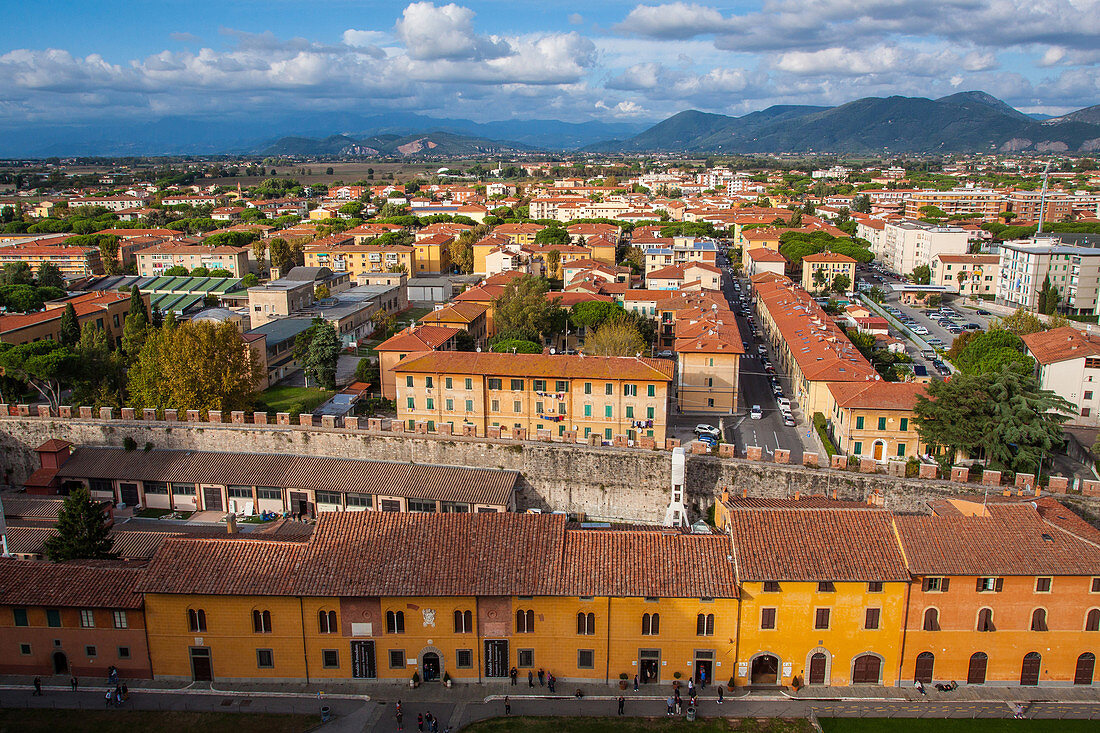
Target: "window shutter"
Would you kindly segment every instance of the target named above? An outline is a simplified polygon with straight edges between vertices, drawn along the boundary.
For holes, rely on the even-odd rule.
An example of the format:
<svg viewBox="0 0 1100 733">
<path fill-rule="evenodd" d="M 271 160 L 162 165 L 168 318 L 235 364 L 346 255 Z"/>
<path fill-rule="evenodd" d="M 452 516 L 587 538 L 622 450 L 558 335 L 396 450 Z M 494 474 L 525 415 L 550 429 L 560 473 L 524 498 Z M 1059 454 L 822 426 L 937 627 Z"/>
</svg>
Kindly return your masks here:
<svg viewBox="0 0 1100 733">
<path fill-rule="evenodd" d="M 1003 588 L 1003 578 L 997 578 L 995 584 L 995 592 L 1001 592 Z"/>
<path fill-rule="evenodd" d="M 941 592 L 947 593 L 949 587 L 949 580 L 951 579 L 945 577 L 941 579 Z"/>
<path fill-rule="evenodd" d="M 980 593 L 983 589 L 983 578 L 979 577 L 976 581 L 976 591 Z"/>
<path fill-rule="evenodd" d="M 928 592 L 930 585 L 930 580 L 927 576 L 922 579 L 922 592 Z"/>
</svg>

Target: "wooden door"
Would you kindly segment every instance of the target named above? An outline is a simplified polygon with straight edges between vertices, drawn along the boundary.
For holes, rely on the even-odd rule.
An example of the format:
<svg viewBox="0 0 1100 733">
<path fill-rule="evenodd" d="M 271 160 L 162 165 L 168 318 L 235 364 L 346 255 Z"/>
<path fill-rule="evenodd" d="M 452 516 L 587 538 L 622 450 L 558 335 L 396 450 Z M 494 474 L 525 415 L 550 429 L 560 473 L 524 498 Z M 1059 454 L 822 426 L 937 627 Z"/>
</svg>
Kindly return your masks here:
<svg viewBox="0 0 1100 733">
<path fill-rule="evenodd" d="M 192 648 L 190 654 L 194 681 L 212 681 L 212 668 L 209 649 L 203 648 Z"/>
<path fill-rule="evenodd" d="M 826 655 L 822 653 L 816 653 L 811 656 L 808 679 L 808 684 L 813 685 L 820 685 L 825 684 L 827 661 Z"/>
<path fill-rule="evenodd" d="M 929 652 L 924 652 L 919 654 L 916 660 L 914 680 L 927 684 L 931 684 L 933 680 L 935 659 L 933 654 Z"/>
<path fill-rule="evenodd" d="M 1024 657 L 1021 670 L 1020 684 L 1023 686 L 1034 686 L 1038 684 L 1040 674 L 1041 662 L 1041 654 L 1034 652 L 1030 652 Z"/>
<path fill-rule="evenodd" d="M 865 655 L 856 659 L 853 672 L 852 684 L 878 684 L 880 680 L 880 673 L 881 663 L 878 657 L 869 655 Z"/>
<path fill-rule="evenodd" d="M 988 657 L 984 652 L 976 652 L 970 657 L 967 680 L 967 684 L 983 684 L 986 680 L 986 673 Z"/>
<path fill-rule="evenodd" d="M 120 501 L 129 507 L 133 507 L 139 503 L 139 498 L 138 487 L 136 483 L 119 483 Z"/>
<path fill-rule="evenodd" d="M 1078 658 L 1075 672 L 1074 685 L 1091 685 L 1093 681 L 1095 662 L 1095 655 L 1090 652 L 1086 652 Z"/>
<path fill-rule="evenodd" d="M 220 487 L 212 486 L 203 486 L 204 510 L 211 511 L 223 511 L 222 495 Z"/>
<path fill-rule="evenodd" d="M 366 640 L 356 640 L 351 642 L 352 677 L 359 679 L 372 679 L 376 677 L 375 645 L 374 641 Z"/>
</svg>

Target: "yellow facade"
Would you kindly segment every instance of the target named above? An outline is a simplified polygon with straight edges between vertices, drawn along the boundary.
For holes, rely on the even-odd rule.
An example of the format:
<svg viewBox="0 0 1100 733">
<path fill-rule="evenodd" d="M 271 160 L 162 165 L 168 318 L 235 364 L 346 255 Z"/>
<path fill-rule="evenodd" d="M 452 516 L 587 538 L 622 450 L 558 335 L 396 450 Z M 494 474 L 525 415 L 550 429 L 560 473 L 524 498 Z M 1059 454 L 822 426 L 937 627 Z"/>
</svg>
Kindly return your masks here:
<svg viewBox="0 0 1100 733">
<path fill-rule="evenodd" d="M 919 439 L 911 410 L 893 410 L 842 408 L 834 404 L 830 433 L 838 450 L 846 455 L 869 457 L 881 462 L 890 459 L 906 460 L 910 457 L 920 455 Z"/>
<path fill-rule="evenodd" d="M 414 250 L 412 246 L 398 245 L 383 247 L 366 244 L 332 247 L 307 248 L 304 253 L 305 267 L 327 267 L 335 272 L 347 273 L 356 281 L 361 274 L 375 274 L 385 272 L 393 272 L 395 268 L 403 268 L 406 273 L 412 275 L 414 271 Z"/>
<path fill-rule="evenodd" d="M 802 258 L 802 269 L 801 284 L 802 288 L 809 292 L 816 292 L 821 290 L 825 287 L 832 288 L 834 280 L 837 276 L 847 276 L 847 285 L 844 292 L 854 292 L 856 277 L 856 261 L 852 258 L 831 253 L 822 253 Z M 818 272 L 822 273 L 819 277 Z"/>
<path fill-rule="evenodd" d="M 440 235 L 434 236 L 414 243 L 414 263 L 415 269 L 409 272 L 410 276 L 447 272 L 450 268 L 451 262 L 449 244 L 453 238 Z"/>
</svg>

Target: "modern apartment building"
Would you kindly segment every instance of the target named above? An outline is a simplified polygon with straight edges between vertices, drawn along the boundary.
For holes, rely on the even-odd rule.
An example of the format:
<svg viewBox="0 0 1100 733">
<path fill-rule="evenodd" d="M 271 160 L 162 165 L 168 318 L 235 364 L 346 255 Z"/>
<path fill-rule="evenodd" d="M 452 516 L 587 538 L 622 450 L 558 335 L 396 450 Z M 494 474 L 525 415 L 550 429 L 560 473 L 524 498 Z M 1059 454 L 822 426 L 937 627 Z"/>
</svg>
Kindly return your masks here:
<svg viewBox="0 0 1100 733">
<path fill-rule="evenodd" d="M 915 218 L 923 215 L 922 208 L 926 206 L 933 206 L 943 211 L 950 217 L 974 214 L 979 215 L 983 220 L 994 221 L 1007 206 L 1004 196 L 1000 192 L 990 189 L 962 187 L 946 191 L 921 190 L 913 192 L 903 200 L 903 217 Z"/>
<path fill-rule="evenodd" d="M 996 254 L 937 254 L 932 257 L 930 267 L 930 284 L 946 287 L 948 291 L 965 296 L 981 296 L 996 297 L 1000 257 Z"/>
<path fill-rule="evenodd" d="M 802 269 L 801 284 L 804 289 L 811 292 L 819 291 L 826 287 L 835 291 L 834 285 L 838 276 L 847 277 L 847 283 L 842 291 L 850 293 L 855 290 L 856 260 L 848 256 L 832 252 L 823 252 L 803 256 L 802 261 Z"/>
<path fill-rule="evenodd" d="M 905 220 L 897 222 L 886 222 L 883 229 L 881 261 L 885 267 L 898 274 L 907 275 L 913 272 L 914 268 L 921 266 L 930 266 L 932 257 L 938 254 L 965 254 L 968 250 L 968 232 L 959 226 L 934 225 L 914 220 Z"/>
<path fill-rule="evenodd" d="M 1051 390 L 1074 406 L 1075 411 L 1068 421 L 1071 425 L 1100 426 L 1100 336 L 1067 326 L 1022 336 L 1028 355 L 1035 359 L 1041 389 Z"/>
<path fill-rule="evenodd" d="M 1039 292 L 1048 276 L 1060 294 L 1059 311 L 1074 314 L 1096 313 L 1098 292 L 1100 285 L 1100 249 L 1062 244 L 1056 237 L 1034 237 L 1027 240 L 1005 242 L 1000 245 L 996 303 L 1036 311 Z"/>
<path fill-rule="evenodd" d="M 155 245 L 134 253 L 139 276 L 152 277 L 163 275 L 164 270 L 179 266 L 192 270 L 199 267 L 203 267 L 209 270 L 222 269 L 229 271 L 232 276 L 240 278 L 249 273 L 249 248 L 226 245 L 211 246 L 199 243 L 170 242 Z"/>
<path fill-rule="evenodd" d="M 70 280 L 104 274 L 99 248 L 93 247 L 68 246 L 60 244 L 35 244 L 0 246 L 0 267 L 8 263 L 25 262 L 33 272 L 43 263 L 48 262 L 58 267 L 63 278 Z"/>
</svg>

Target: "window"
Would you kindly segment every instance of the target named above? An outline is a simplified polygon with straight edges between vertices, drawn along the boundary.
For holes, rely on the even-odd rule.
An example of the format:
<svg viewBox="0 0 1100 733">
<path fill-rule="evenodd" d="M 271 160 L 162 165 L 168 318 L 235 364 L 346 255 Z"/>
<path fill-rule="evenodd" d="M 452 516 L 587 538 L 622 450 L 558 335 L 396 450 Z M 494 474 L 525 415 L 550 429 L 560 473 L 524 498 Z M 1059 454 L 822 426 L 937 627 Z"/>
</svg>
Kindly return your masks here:
<svg viewBox="0 0 1100 733">
<path fill-rule="evenodd" d="M 991 632 L 996 630 L 993 622 L 993 613 L 991 609 L 987 608 L 983 608 L 979 610 L 977 625 L 977 631 L 982 632 Z"/>
<path fill-rule="evenodd" d="M 819 581 L 818 584 L 817 589 L 819 593 L 830 593 L 835 592 L 835 586 L 833 582 L 829 581 Z"/>
<path fill-rule="evenodd" d="M 887 422 L 887 418 L 883 417 L 878 417 L 878 431 L 882 431 L 886 430 Z"/>
<path fill-rule="evenodd" d="M 502 379 L 496 378 L 489 378 L 487 381 L 487 388 L 491 390 L 502 390 Z"/>
<path fill-rule="evenodd" d="M 473 668 L 473 654 L 471 649 L 458 649 L 456 652 L 456 668 L 463 669 L 469 669 Z"/>
<path fill-rule="evenodd" d="M 269 649 L 256 649 L 257 667 L 260 668 L 274 668 L 273 655 L 273 650 Z"/>
<path fill-rule="evenodd" d="M 24 608 L 12 608 L 13 616 L 13 625 L 19 627 L 24 627 L 28 626 L 28 621 L 27 610 Z"/>
<path fill-rule="evenodd" d="M 500 409 L 499 404 L 499 400 L 493 398 L 490 402 L 490 408 L 492 412 L 499 412 Z"/>
<path fill-rule="evenodd" d="M 862 430 L 864 426 L 864 416 L 857 416 L 856 421 L 856 429 Z"/>
<path fill-rule="evenodd" d="M 454 633 L 472 633 L 473 628 L 472 619 L 472 612 L 469 610 L 455 610 L 453 615 L 454 629 Z"/>
<path fill-rule="evenodd" d="M 613 405 L 605 405 L 605 418 L 611 419 L 613 416 Z"/>
<path fill-rule="evenodd" d="M 510 389 L 514 391 L 520 391 L 524 390 L 524 379 L 510 379 Z"/>
<path fill-rule="evenodd" d="M 347 507 L 357 507 L 370 508 L 373 503 L 371 494 L 352 494 L 350 493 L 346 495 L 346 503 Z"/>
<path fill-rule="evenodd" d="M 595 635 L 595 617 L 594 613 L 577 612 L 577 635 Z"/>
<path fill-rule="evenodd" d="M 182 496 L 180 495 L 193 496 L 196 494 L 196 488 L 194 484 L 178 484 L 174 483 L 170 485 L 173 495 Z"/>
<path fill-rule="evenodd" d="M 161 482 L 143 482 L 143 486 L 145 494 L 162 495 L 168 495 L 168 484 Z"/>
<path fill-rule="evenodd" d="M 405 630 L 404 615 L 403 611 L 387 611 L 386 616 L 386 629 L 387 633 L 396 634 L 404 633 Z"/>
<path fill-rule="evenodd" d="M 407 409 L 415 409 L 415 399 L 412 397 L 408 397 L 406 402 L 407 406 Z"/>
<path fill-rule="evenodd" d="M 534 667 L 534 649 L 519 649 L 517 652 L 517 667 L 526 668 Z"/>
<path fill-rule="evenodd" d="M 647 414 L 647 419 L 654 419 L 654 412 L 655 408 L 651 406 L 650 406 L 646 408 Z"/>
<path fill-rule="evenodd" d="M 1090 592 L 1095 593 L 1100 593 L 1100 578 L 1092 578 L 1091 584 L 1091 588 Z"/>
<path fill-rule="evenodd" d="M 432 389 L 434 385 L 433 376 L 425 376 L 425 388 Z"/>
<path fill-rule="evenodd" d="M 405 669 L 405 654 L 404 650 L 390 650 L 388 654 L 389 660 L 389 669 Z"/>
<path fill-rule="evenodd" d="M 655 397 L 655 385 L 650 383 L 647 387 L 647 397 Z"/>
<path fill-rule="evenodd" d="M 922 579 L 922 592 L 947 592 L 949 585 L 949 578 L 931 577 L 926 577 Z"/>
<path fill-rule="evenodd" d="M 546 392 L 546 380 L 533 380 L 533 390 L 536 392 Z"/>
<path fill-rule="evenodd" d="M 1100 631 L 1100 609 L 1090 609 L 1086 616 L 1085 631 Z"/>
<path fill-rule="evenodd" d="M 86 656 L 91 657 L 97 657 L 97 650 L 96 646 L 92 645 L 86 645 L 85 650 Z"/>
<path fill-rule="evenodd" d="M 519 414 L 522 410 L 522 402 L 518 400 L 513 402 L 513 412 Z"/>
<path fill-rule="evenodd" d="M 454 407 L 454 403 L 453 399 L 449 398 L 445 402 L 445 406 L 447 411 L 453 411 Z"/>
<path fill-rule="evenodd" d="M 908 418 L 900 418 L 900 422 L 899 429 L 903 432 L 907 431 L 908 427 Z"/>
<path fill-rule="evenodd" d="M 867 589 L 868 593 L 879 593 L 883 592 L 883 581 L 869 581 Z"/>
<path fill-rule="evenodd" d="M 427 410 L 434 410 L 434 398 L 428 396 L 425 401 Z"/>
<path fill-rule="evenodd" d="M 1093 397 L 1093 392 L 1091 391 L 1084 391 L 1083 395 L 1083 399 L 1087 400 L 1091 400 Z"/>
<path fill-rule="evenodd" d="M 269 611 L 252 610 L 254 633 L 271 633 L 271 616 Z"/>
<path fill-rule="evenodd" d="M 84 628 L 95 628 L 94 613 L 91 609 L 82 609 L 80 612 L 80 625 Z"/>
<path fill-rule="evenodd" d="M 533 610 L 529 609 L 527 610 L 516 610 L 516 633 L 534 633 L 535 616 Z"/>
<path fill-rule="evenodd" d="M 413 387 L 414 385 L 414 380 L 413 376 L 409 375 L 410 376 L 406 376 L 406 386 L 409 387 Z"/>
<path fill-rule="evenodd" d="M 119 629 L 124 629 L 128 628 L 128 621 L 126 611 L 114 611 L 112 615 L 113 619 L 114 628 Z"/>
<path fill-rule="evenodd" d="M 633 384 L 623 384 L 623 395 L 629 397 L 637 397 L 637 385 Z"/>
<path fill-rule="evenodd" d="M 121 646 L 117 648 L 117 654 L 119 659 L 130 659 L 131 655 L 130 648 L 125 646 Z"/>
<path fill-rule="evenodd" d="M 658 635 L 659 633 L 660 618 L 659 613 L 645 613 L 642 617 L 642 635 Z"/>
<path fill-rule="evenodd" d="M 714 633 L 714 613 L 706 614 L 701 613 L 697 615 L 697 636 L 712 636 Z"/>
<path fill-rule="evenodd" d="M 339 667 L 339 655 L 338 650 L 327 649 L 322 651 L 322 667 L 331 669 Z"/>
<path fill-rule="evenodd" d="M 865 629 L 870 630 L 875 630 L 879 629 L 881 612 L 881 609 L 877 608 L 867 608 L 865 611 Z"/>
<path fill-rule="evenodd" d="M 628 405 L 627 407 L 626 405 L 626 417 L 629 418 L 633 418 L 634 416 L 634 410 L 633 406 Z"/>
<path fill-rule="evenodd" d="M 583 413 L 584 417 L 592 417 L 592 404 L 585 404 L 583 407 Z"/>
<path fill-rule="evenodd" d="M 815 629 L 828 629 L 830 622 L 830 609 L 826 608 L 818 608 L 815 613 Z"/>
<path fill-rule="evenodd" d="M 763 592 L 780 592 L 780 585 L 778 581 L 764 581 L 763 586 Z"/>
<path fill-rule="evenodd" d="M 569 392 L 569 382 L 562 380 L 556 380 L 555 385 L 555 393 L 565 393 Z"/>
<path fill-rule="evenodd" d="M 1035 593 L 1047 593 L 1051 592 L 1052 579 L 1049 577 L 1040 577 L 1036 579 L 1036 584 Z"/>
<path fill-rule="evenodd" d="M 938 610 L 934 608 L 927 608 L 924 614 L 923 623 L 922 627 L 924 631 L 939 631 L 940 627 L 938 617 Z"/>
<path fill-rule="evenodd" d="M 594 669 L 594 650 L 588 649 L 580 649 L 578 652 L 578 658 L 577 665 L 578 669 Z"/>
<path fill-rule="evenodd" d="M 592 382 L 585 382 L 584 384 L 583 393 L 586 395 L 592 395 Z"/>
<path fill-rule="evenodd" d="M 473 412 L 474 406 L 473 400 L 465 400 L 465 408 L 466 412 Z"/>
<path fill-rule="evenodd" d="M 319 633 L 326 634 L 333 634 L 338 633 L 338 628 L 337 615 L 335 610 L 328 611 L 322 610 L 318 612 Z"/>
<path fill-rule="evenodd" d="M 252 500 L 252 491 L 251 487 L 235 486 L 229 486 L 227 489 L 227 494 L 230 499 L 243 499 Z"/>
<path fill-rule="evenodd" d="M 853 455 L 862 455 L 862 441 L 855 441 L 853 444 Z"/>
<path fill-rule="evenodd" d="M 764 630 L 773 630 L 776 628 L 777 608 L 763 608 L 761 611 L 761 621 L 760 628 Z"/>
<path fill-rule="evenodd" d="M 205 611 L 202 609 L 188 609 L 188 627 L 191 632 L 205 632 L 207 628 Z"/>
<path fill-rule="evenodd" d="M 977 592 L 1001 592 L 1003 585 L 1003 578 L 985 577 L 977 579 Z"/>
<path fill-rule="evenodd" d="M 341 503 L 341 496 L 338 492 L 316 491 L 316 502 L 319 504 L 335 505 L 339 506 Z"/>
<path fill-rule="evenodd" d="M 23 655 L 28 655 L 28 656 L 32 654 L 32 649 L 30 644 L 22 643 L 24 644 L 20 644 L 20 653 Z"/>
<path fill-rule="evenodd" d="M 1047 618 L 1047 613 L 1045 609 L 1039 608 L 1033 611 L 1031 622 L 1031 631 L 1048 631 Z"/>
<path fill-rule="evenodd" d="M 614 387 L 612 383 L 605 383 L 605 395 L 610 396 L 614 394 Z"/>
<path fill-rule="evenodd" d="M 453 381 L 451 377 L 446 377 L 445 380 L 445 388 L 450 391 L 453 387 Z"/>
<path fill-rule="evenodd" d="M 47 623 L 48 627 L 62 627 L 60 611 L 56 609 L 46 609 Z"/>
<path fill-rule="evenodd" d="M 436 505 L 434 501 L 428 501 L 409 499 L 407 501 L 407 508 L 409 512 L 435 513 L 436 509 Z"/>
</svg>

